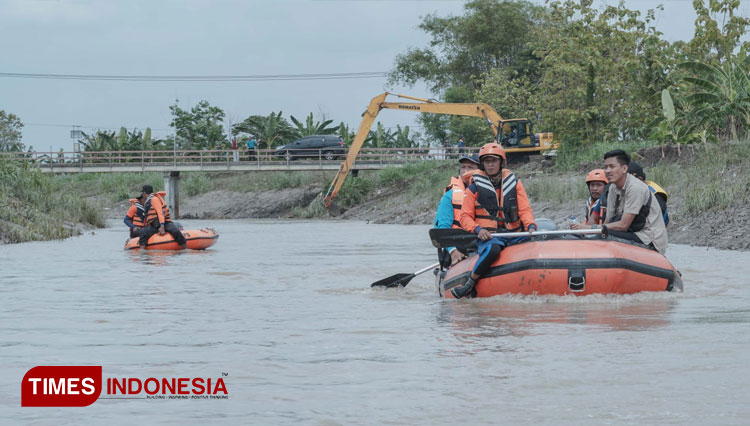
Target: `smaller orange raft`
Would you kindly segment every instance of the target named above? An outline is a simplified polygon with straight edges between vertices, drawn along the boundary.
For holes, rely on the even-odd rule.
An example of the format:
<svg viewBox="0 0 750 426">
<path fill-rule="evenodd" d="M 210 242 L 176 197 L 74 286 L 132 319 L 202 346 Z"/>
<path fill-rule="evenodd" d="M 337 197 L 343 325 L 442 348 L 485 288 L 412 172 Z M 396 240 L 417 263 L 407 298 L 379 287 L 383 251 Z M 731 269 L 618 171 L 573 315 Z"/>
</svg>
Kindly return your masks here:
<svg viewBox="0 0 750 426">
<path fill-rule="evenodd" d="M 205 228 L 197 230 L 180 230 L 187 241 L 187 249 L 198 250 L 203 250 L 213 245 L 219 237 L 218 233 L 213 228 Z M 157 233 L 150 237 L 146 246 L 146 250 L 180 250 L 180 247 L 171 235 L 168 232 L 161 236 Z M 138 238 L 129 238 L 125 244 L 124 250 L 132 250 L 139 249 Z"/>
</svg>

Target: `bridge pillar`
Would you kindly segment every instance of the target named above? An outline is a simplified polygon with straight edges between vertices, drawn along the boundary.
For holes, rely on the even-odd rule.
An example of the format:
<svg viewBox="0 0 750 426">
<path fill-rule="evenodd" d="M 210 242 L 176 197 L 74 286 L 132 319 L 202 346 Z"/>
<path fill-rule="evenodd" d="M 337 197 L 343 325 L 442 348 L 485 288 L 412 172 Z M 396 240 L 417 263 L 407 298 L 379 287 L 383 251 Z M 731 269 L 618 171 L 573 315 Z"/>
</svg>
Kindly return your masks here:
<svg viewBox="0 0 750 426">
<path fill-rule="evenodd" d="M 167 193 L 167 203 L 173 219 L 179 219 L 179 180 L 180 172 L 177 171 L 164 172 L 164 177 L 165 189 Z"/>
</svg>

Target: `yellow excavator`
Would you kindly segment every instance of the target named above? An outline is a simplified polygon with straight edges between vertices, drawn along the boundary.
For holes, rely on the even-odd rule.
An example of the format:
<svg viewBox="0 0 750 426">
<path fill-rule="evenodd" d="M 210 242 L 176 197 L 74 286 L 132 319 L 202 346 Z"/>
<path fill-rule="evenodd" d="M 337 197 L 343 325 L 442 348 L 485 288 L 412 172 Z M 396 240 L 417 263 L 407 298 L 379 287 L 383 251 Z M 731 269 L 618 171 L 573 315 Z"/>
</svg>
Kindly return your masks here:
<svg viewBox="0 0 750 426">
<path fill-rule="evenodd" d="M 355 160 L 379 112 L 383 109 L 391 109 L 427 113 L 477 117 L 485 119 L 496 139 L 505 149 L 509 159 L 515 154 L 536 154 L 555 150 L 558 144 L 553 139 L 553 133 L 533 134 L 533 124 L 527 118 L 504 119 L 489 105 L 482 103 L 443 103 L 432 100 L 385 92 L 373 98 L 367 109 L 362 115 L 363 119 L 346 157 L 342 163 L 327 192 L 324 201 L 326 208 L 330 207 L 333 200 L 337 195 L 344 181 L 353 167 Z M 386 102 L 385 98 L 390 95 L 412 100 L 417 102 Z"/>
</svg>

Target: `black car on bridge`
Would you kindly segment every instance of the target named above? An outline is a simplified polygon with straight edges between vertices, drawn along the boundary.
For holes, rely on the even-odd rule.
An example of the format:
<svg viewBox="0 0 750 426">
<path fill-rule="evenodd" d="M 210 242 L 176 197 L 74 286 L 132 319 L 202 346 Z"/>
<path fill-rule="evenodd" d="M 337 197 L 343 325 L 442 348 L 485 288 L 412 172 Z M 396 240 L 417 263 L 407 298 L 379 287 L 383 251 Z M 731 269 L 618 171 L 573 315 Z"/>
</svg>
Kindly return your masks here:
<svg viewBox="0 0 750 426">
<path fill-rule="evenodd" d="M 325 160 L 334 160 L 345 155 L 346 153 L 344 141 L 340 136 L 334 135 L 313 135 L 298 139 L 288 144 L 276 148 L 274 155 L 285 159 L 289 161 L 299 158 L 321 158 Z"/>
</svg>

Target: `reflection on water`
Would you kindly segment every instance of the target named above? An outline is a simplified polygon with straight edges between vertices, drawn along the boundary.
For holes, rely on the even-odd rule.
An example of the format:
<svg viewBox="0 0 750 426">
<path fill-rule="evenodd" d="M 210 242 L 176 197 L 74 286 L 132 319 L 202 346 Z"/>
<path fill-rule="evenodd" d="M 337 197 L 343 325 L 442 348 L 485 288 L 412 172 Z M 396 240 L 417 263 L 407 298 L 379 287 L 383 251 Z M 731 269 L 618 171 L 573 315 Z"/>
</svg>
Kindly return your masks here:
<svg viewBox="0 0 750 426">
<path fill-rule="evenodd" d="M 370 289 L 369 284 L 396 273 L 410 273 L 436 262 L 425 226 L 379 225 L 350 222 L 233 221 L 185 221 L 188 228 L 215 227 L 222 238 L 205 252 L 122 251 L 123 225 L 63 241 L 0 246 L 0 337 L 0 398 L 7 403 L 2 414 L 4 422 L 24 424 L 100 424 L 127 418 L 129 423 L 206 424 L 350 424 L 743 424 L 750 413 L 746 382 L 750 372 L 745 359 L 750 348 L 750 254 L 670 245 L 668 258 L 684 273 L 685 292 L 606 296 L 527 297 L 509 296 L 459 301 L 440 299 L 429 272 L 417 277 L 403 289 Z M 99 401 L 84 411 L 20 409 L 18 385 L 26 370 L 36 365 L 79 365 L 103 365 L 104 376 L 226 376 L 230 399 L 222 402 L 134 401 Z"/>
</svg>

